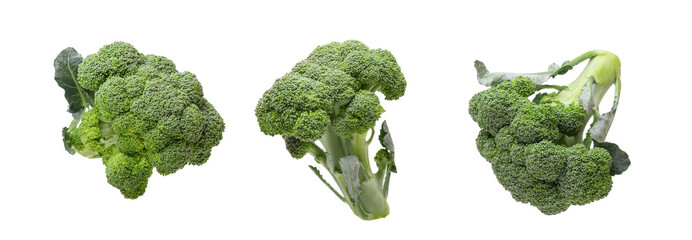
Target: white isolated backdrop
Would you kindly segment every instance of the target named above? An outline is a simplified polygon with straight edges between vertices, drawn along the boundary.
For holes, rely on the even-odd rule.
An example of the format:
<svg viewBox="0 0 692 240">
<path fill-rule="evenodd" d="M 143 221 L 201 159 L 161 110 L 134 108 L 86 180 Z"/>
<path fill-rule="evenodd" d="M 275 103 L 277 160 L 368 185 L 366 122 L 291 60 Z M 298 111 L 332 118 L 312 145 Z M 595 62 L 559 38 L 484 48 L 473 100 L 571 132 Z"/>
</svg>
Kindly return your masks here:
<svg viewBox="0 0 692 240">
<path fill-rule="evenodd" d="M 689 103 L 690 14 L 687 3 L 671 1 L 476 1 L 467 4 L 460 1 L 314 1 L 180 2 L 118 1 L 17 1 L 0 3 L 0 68 L 2 72 L 2 124 L 0 179 L 0 239 L 442 239 L 640 239 L 690 239 L 690 208 Z M 557 216 L 545 216 L 532 206 L 514 201 L 495 179 L 489 164 L 476 152 L 475 137 L 479 129 L 466 112 L 469 98 L 485 88 L 477 83 L 472 61 L 482 59 L 492 71 L 536 72 L 544 70 L 551 62 L 562 62 L 594 48 L 615 52 L 622 60 L 623 93 L 618 113 L 608 138 L 629 152 L 633 165 L 623 175 L 614 177 L 614 186 L 608 197 L 585 206 L 574 206 Z M 153 173 L 146 194 L 136 200 L 125 199 L 107 183 L 102 161 L 65 153 L 59 131 L 71 121 L 62 91 L 53 80 L 53 59 L 65 47 L 72 46 L 85 56 L 114 41 L 128 41 L 141 52 L 166 56 L 174 61 L 180 71 L 193 71 L 204 86 L 204 93 L 228 124 L 222 142 L 212 152 L 211 158 L 204 166 L 189 166 L 167 177 Z M 285 150 L 281 138 L 261 134 L 253 112 L 257 101 L 269 86 L 319 45 L 356 38 L 372 48 L 386 48 L 394 54 L 408 82 L 407 94 L 398 101 L 382 101 L 397 150 L 398 174 L 393 175 L 389 199 L 391 212 L 388 218 L 362 222 L 321 183 L 307 167 L 313 159 L 294 160 Z M 583 66 L 552 83 L 569 83 Z M 380 146 L 372 143 L 371 152 Z"/>
</svg>

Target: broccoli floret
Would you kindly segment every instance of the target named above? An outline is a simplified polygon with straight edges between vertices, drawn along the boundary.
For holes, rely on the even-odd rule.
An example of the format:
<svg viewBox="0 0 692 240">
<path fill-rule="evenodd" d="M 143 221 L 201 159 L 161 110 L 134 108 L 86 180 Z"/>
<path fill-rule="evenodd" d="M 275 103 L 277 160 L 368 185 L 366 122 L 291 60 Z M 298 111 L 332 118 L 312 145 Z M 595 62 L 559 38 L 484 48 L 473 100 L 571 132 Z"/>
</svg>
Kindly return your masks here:
<svg viewBox="0 0 692 240">
<path fill-rule="evenodd" d="M 610 174 L 611 160 L 610 154 L 604 148 L 597 147 L 588 151 L 584 145 L 578 144 L 571 147 L 567 153 L 567 167 L 563 177 L 558 181 L 564 196 L 573 205 L 583 205 L 606 197 L 612 188 L 612 179 Z"/>
<path fill-rule="evenodd" d="M 125 76 L 136 72 L 140 65 L 144 64 L 144 57 L 131 44 L 123 42 L 115 42 L 101 48 L 97 53 L 87 56 L 82 62 L 79 67 L 77 77 L 80 86 L 88 90 L 97 91 L 101 85 L 110 77 L 115 76 Z"/>
<path fill-rule="evenodd" d="M 492 88 L 485 91 L 475 94 L 470 101 L 469 108 L 469 112 L 474 121 L 476 121 L 481 128 L 492 134 L 494 134 L 505 126 L 510 124 L 520 109 L 524 106 L 530 104 L 530 101 L 513 91 L 504 90 L 495 88 Z"/>
<path fill-rule="evenodd" d="M 612 176 L 623 172 L 629 165 L 629 156 L 613 143 L 602 143 L 609 128 L 618 103 L 620 90 L 620 61 L 613 53 L 595 50 L 587 53 L 570 62 L 552 68 L 549 72 L 529 74 L 499 73 L 489 73 L 482 63 L 476 62 L 480 82 L 493 87 L 473 95 L 469 103 L 469 113 L 481 129 L 475 143 L 480 154 L 490 162 L 497 179 L 516 201 L 531 204 L 547 215 L 554 215 L 567 210 L 570 205 L 583 205 L 606 197 L 612 187 Z M 579 77 L 567 86 L 543 85 L 544 80 L 564 73 L 575 65 L 588 59 L 589 64 Z M 615 102 L 611 112 L 598 116 L 598 105 L 611 85 L 615 85 Z M 594 123 L 585 138 L 584 131 L 588 122 L 595 116 Z M 559 91 L 550 93 L 536 91 L 552 88 Z M 607 126 L 598 128 L 598 123 Z M 532 102 L 528 99 L 535 94 Z M 596 146 L 591 148 L 592 140 Z"/>
<path fill-rule="evenodd" d="M 521 108 L 511 122 L 509 127 L 519 142 L 526 144 L 535 143 L 544 140 L 556 141 L 560 136 L 558 125 L 556 111 L 555 107 L 549 104 L 527 104 Z"/>
<path fill-rule="evenodd" d="M 520 76 L 516 78 L 511 81 L 507 81 L 500 84 L 495 88 L 497 89 L 514 92 L 521 96 L 525 98 L 530 96 L 534 94 L 536 90 L 536 86 L 529 78 Z"/>
<path fill-rule="evenodd" d="M 370 49 L 359 41 L 351 40 L 342 43 L 334 42 L 317 47 L 306 59 L 297 63 L 290 72 L 275 81 L 272 87 L 265 92 L 256 107 L 256 115 L 261 131 L 268 135 L 279 135 L 283 136 L 287 151 L 295 158 L 301 158 L 308 154 L 312 155 L 319 164 L 323 165 L 337 183 L 340 194 L 328 184 L 329 188 L 343 201 L 350 206 L 353 212 L 362 219 L 370 220 L 384 217 L 390 212 L 386 199 L 391 173 L 396 171 L 394 163 L 394 151 L 390 136 L 385 124 L 380 138 L 384 148 L 375 157 L 378 171 L 373 173 L 368 156 L 368 147 L 373 138 L 375 125 L 384 111 L 376 92 L 382 93 L 386 100 L 395 100 L 404 95 L 406 84 L 405 79 L 394 57 L 389 51 L 380 49 Z M 317 169 L 311 166 L 312 170 L 326 183 Z M 320 142 L 324 150 L 314 142 Z M 369 130 L 372 135 L 368 138 Z"/>
<path fill-rule="evenodd" d="M 148 178 L 151 176 L 153 168 L 145 156 L 138 154 L 128 154 L 116 151 L 115 152 L 103 158 L 106 169 L 106 175 L 109 184 L 119 189 L 125 198 L 134 199 L 144 194 L 148 182 Z"/>
<path fill-rule="evenodd" d="M 334 127 L 337 134 L 344 137 L 349 137 L 353 134 L 365 134 L 368 130 L 373 128 L 380 116 L 384 111 L 379 102 L 379 98 L 372 92 L 365 90 L 360 90 L 348 105 L 344 113 L 336 118 L 334 122 Z"/>
<path fill-rule="evenodd" d="M 482 130 L 483 131 L 479 131 L 479 133 L 476 139 L 476 142 L 477 148 L 480 154 L 489 161 L 494 158 L 497 153 L 498 149 L 496 147 L 496 143 L 495 139 L 492 134 L 491 135 L 488 131 Z"/>
<path fill-rule="evenodd" d="M 162 175 L 172 174 L 189 164 L 200 165 L 206 162 L 210 155 L 211 149 L 221 141 L 225 126 L 222 118 L 215 109 L 203 96 L 202 87 L 194 74 L 187 72 L 178 72 L 174 63 L 162 56 L 140 54 L 132 45 L 122 42 L 116 42 L 102 47 L 97 53 L 87 56 L 82 62 L 80 55 L 70 48 L 71 57 L 78 59 L 77 63 L 63 61 L 64 52 L 56 60 L 56 81 L 70 80 L 75 83 L 72 89 L 77 89 L 82 96 L 81 109 L 74 113 L 75 119 L 71 125 L 63 131 L 66 148 L 71 154 L 75 152 L 90 158 L 102 158 L 106 168 L 108 183 L 119 189 L 126 198 L 134 199 L 144 194 L 149 176 L 154 168 Z M 76 75 L 57 77 L 59 68 L 70 68 Z"/>
</svg>

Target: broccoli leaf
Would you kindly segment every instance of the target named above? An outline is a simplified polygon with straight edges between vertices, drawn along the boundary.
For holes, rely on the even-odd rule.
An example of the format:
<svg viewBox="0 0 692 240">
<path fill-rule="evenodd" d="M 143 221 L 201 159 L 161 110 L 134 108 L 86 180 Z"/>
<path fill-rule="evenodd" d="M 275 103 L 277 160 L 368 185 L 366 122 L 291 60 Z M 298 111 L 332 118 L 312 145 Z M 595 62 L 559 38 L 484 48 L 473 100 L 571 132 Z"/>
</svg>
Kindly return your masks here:
<svg viewBox="0 0 692 240">
<path fill-rule="evenodd" d="M 592 84 L 596 81 L 592 75 L 589 80 L 584 86 L 581 91 L 579 95 L 579 98 L 582 106 L 586 112 L 587 115 L 591 115 L 592 111 L 594 110 L 595 104 L 595 100 L 593 97 L 594 84 Z"/>
<path fill-rule="evenodd" d="M 594 141 L 595 147 L 599 147 L 607 150 L 611 156 L 612 161 L 610 171 L 610 176 L 618 175 L 626 171 L 631 164 L 628 154 L 624 151 L 620 149 L 618 145 L 613 143 L 607 142 L 602 142 Z"/>
<path fill-rule="evenodd" d="M 73 155 L 76 153 L 75 149 L 71 148 L 72 144 L 71 134 L 68 132 L 68 128 L 66 127 L 64 127 L 62 131 L 63 140 L 64 146 L 66 151 L 72 155 Z"/>
<path fill-rule="evenodd" d="M 540 104 L 541 101 L 544 97 L 548 96 L 548 93 L 537 93 L 534 97 L 532 101 L 535 104 Z"/>
<path fill-rule="evenodd" d="M 596 121 L 588 131 L 593 139 L 600 142 L 604 142 L 607 134 L 612 124 L 619 102 L 620 95 L 621 89 L 621 82 L 619 76 L 615 81 L 614 101 L 610 111 L 605 113 L 601 114 L 597 121 Z"/>
<path fill-rule="evenodd" d="M 477 77 L 480 84 L 491 87 L 494 87 L 505 81 L 509 81 L 519 76 L 527 77 L 533 81 L 537 85 L 541 85 L 550 78 L 554 78 L 555 76 L 564 74 L 583 61 L 597 56 L 600 52 L 596 50 L 587 52 L 570 61 L 566 61 L 561 65 L 554 63 L 548 67 L 548 71 L 535 73 L 519 73 L 497 72 L 489 72 L 484 63 L 478 60 L 474 61 L 474 66 L 477 72 Z"/>
<path fill-rule="evenodd" d="M 592 139 L 596 141 L 604 142 L 611 125 L 614 117 L 615 111 L 609 111 L 609 112 L 602 114 L 598 117 L 598 119 L 588 131 L 591 136 Z"/>
<path fill-rule="evenodd" d="M 382 146 L 386 149 L 391 152 L 392 157 L 391 158 L 391 162 L 389 168 L 392 172 L 396 173 L 397 172 L 396 167 L 394 160 L 395 150 L 393 142 L 386 120 L 382 122 L 382 124 L 379 137 L 380 142 Z"/>
<path fill-rule="evenodd" d="M 380 132 L 379 136 L 379 140 L 382 146 L 388 150 L 392 152 L 394 152 L 394 147 L 392 138 L 386 122 L 387 121 L 383 121 Z"/>
<path fill-rule="evenodd" d="M 91 105 L 91 99 L 93 96 L 93 92 L 85 89 L 80 86 L 77 81 L 77 69 L 83 58 L 74 48 L 68 47 L 59 53 L 59 54 L 54 61 L 55 74 L 54 78 L 58 85 L 65 90 L 65 97 L 69 105 L 68 112 L 73 113 L 78 113 Z"/>
<path fill-rule="evenodd" d="M 341 168 L 343 171 L 345 181 L 348 194 L 350 197 L 352 202 L 358 202 L 359 196 L 361 191 L 360 186 L 359 173 L 361 165 L 357 157 L 353 155 L 349 155 L 340 159 L 339 161 Z"/>
<path fill-rule="evenodd" d="M 561 65 L 554 63 L 550 65 L 548 71 L 535 73 L 520 73 L 498 72 L 489 72 L 483 62 L 476 60 L 474 66 L 477 72 L 477 77 L 480 84 L 491 87 L 494 87 L 505 81 L 509 81 L 520 76 L 527 77 L 537 85 L 541 85 L 551 78 L 565 73 L 573 68 L 575 64 L 569 61 L 566 61 Z"/>
</svg>

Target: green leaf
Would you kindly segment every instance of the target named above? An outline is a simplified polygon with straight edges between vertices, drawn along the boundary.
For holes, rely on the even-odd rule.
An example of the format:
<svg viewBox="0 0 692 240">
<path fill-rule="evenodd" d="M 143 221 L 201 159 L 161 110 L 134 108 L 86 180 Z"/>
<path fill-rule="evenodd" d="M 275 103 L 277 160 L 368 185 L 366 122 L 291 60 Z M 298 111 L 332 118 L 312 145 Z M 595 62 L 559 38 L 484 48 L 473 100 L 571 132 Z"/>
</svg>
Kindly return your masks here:
<svg viewBox="0 0 692 240">
<path fill-rule="evenodd" d="M 591 115 L 593 110 L 597 110 L 598 110 L 596 105 L 595 104 L 595 100 L 593 95 L 594 87 L 594 82 L 597 82 L 596 81 L 595 77 L 591 76 L 580 92 L 579 98 L 582 105 L 587 115 Z M 597 116 L 597 111 L 595 116 Z"/>
<path fill-rule="evenodd" d="M 68 130 L 70 130 L 66 127 L 64 127 L 62 131 L 63 140 L 64 146 L 66 151 L 72 155 L 73 155 L 77 152 L 70 146 L 72 146 L 72 142 L 71 135 Z"/>
<path fill-rule="evenodd" d="M 383 121 L 379 137 L 379 140 L 382 146 L 386 149 L 391 153 L 391 162 L 389 167 L 390 171 L 395 173 L 397 172 L 396 167 L 394 160 L 395 150 L 392 138 L 386 121 Z"/>
<path fill-rule="evenodd" d="M 503 82 L 511 80 L 519 76 L 527 77 L 533 81 L 537 85 L 541 85 L 550 78 L 554 78 L 555 76 L 564 74 L 580 63 L 597 55 L 601 52 L 598 51 L 591 51 L 581 55 L 573 60 L 569 61 L 566 61 L 561 65 L 554 63 L 549 66 L 548 71 L 535 73 L 519 73 L 497 72 L 489 72 L 484 63 L 480 61 L 476 60 L 474 66 L 477 72 L 477 77 L 480 84 L 491 87 L 494 87 Z"/>
<path fill-rule="evenodd" d="M 350 197 L 351 202 L 358 202 L 360 193 L 361 192 L 360 187 L 359 173 L 361 165 L 357 157 L 353 155 L 342 157 L 339 161 L 344 177 L 348 194 Z"/>
<path fill-rule="evenodd" d="M 383 121 L 381 128 L 381 130 L 379 136 L 379 140 L 382 146 L 388 150 L 392 152 L 394 152 L 394 146 L 390 132 L 387 125 L 386 121 Z"/>
<path fill-rule="evenodd" d="M 593 141 L 590 134 L 588 133 L 587 133 L 583 141 L 583 145 L 585 145 L 587 149 L 591 149 L 591 145 Z"/>
<path fill-rule="evenodd" d="M 73 48 L 69 47 L 59 53 L 59 54 L 54 61 L 55 74 L 54 78 L 58 85 L 65 90 L 65 97 L 68 103 L 68 112 L 73 113 L 78 113 L 91 105 L 94 92 L 82 88 L 77 81 L 77 69 L 82 60 L 82 56 Z"/>
<path fill-rule="evenodd" d="M 533 73 L 520 73 L 498 72 L 489 72 L 484 63 L 476 59 L 474 66 L 477 72 L 477 77 L 480 84 L 491 87 L 494 87 L 505 81 L 509 81 L 519 76 L 527 77 L 533 81 L 537 85 L 541 85 L 552 77 L 565 73 L 573 67 L 572 65 L 568 65 L 566 61 L 562 66 L 561 66 L 554 63 L 549 66 L 549 70 L 545 72 Z"/>
<path fill-rule="evenodd" d="M 595 147 L 603 148 L 607 150 L 611 156 L 612 160 L 610 171 L 610 176 L 618 175 L 626 171 L 631 164 L 628 154 L 624 151 L 620 149 L 618 145 L 613 143 L 607 142 L 602 142 L 594 141 Z"/>
<path fill-rule="evenodd" d="M 614 100 L 610 111 L 605 113 L 601 114 L 597 121 L 595 121 L 591 128 L 588 131 L 591 135 L 594 140 L 601 142 L 605 142 L 606 137 L 613 122 L 614 117 L 616 113 L 619 102 L 620 95 L 621 89 L 621 82 L 619 76 L 615 81 L 615 85 Z"/>
<path fill-rule="evenodd" d="M 546 93 L 537 93 L 534 97 L 532 101 L 535 104 L 540 104 L 542 99 L 550 94 Z"/>
</svg>

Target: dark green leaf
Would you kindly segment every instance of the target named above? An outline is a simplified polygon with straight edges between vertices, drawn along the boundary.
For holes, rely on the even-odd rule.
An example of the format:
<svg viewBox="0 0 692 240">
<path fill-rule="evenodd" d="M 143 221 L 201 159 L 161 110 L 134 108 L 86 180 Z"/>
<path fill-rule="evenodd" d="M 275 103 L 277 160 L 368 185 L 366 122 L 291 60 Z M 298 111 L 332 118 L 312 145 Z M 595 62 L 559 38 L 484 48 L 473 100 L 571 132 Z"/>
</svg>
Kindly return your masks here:
<svg viewBox="0 0 692 240">
<path fill-rule="evenodd" d="M 591 149 L 591 145 L 593 141 L 590 134 L 591 133 L 587 133 L 583 141 L 583 145 L 585 145 L 587 149 Z"/>
<path fill-rule="evenodd" d="M 68 108 L 68 112 L 73 113 L 77 113 L 90 105 L 91 99 L 93 96 L 93 92 L 84 89 L 77 83 L 77 69 L 82 60 L 82 56 L 73 48 L 69 47 L 59 53 L 59 54 L 54 61 L 55 74 L 54 78 L 58 85 L 65 90 L 65 97 L 69 105 Z"/>
<path fill-rule="evenodd" d="M 392 152 L 395 152 L 394 147 L 391 135 L 387 125 L 386 121 L 383 121 L 381 128 L 381 130 L 379 136 L 379 140 L 382 146 L 388 150 Z"/>
<path fill-rule="evenodd" d="M 379 140 L 382 146 L 386 149 L 391 153 L 391 162 L 389 166 L 390 171 L 395 173 L 397 172 L 396 167 L 394 160 L 395 150 L 393 142 L 390 131 L 389 130 L 386 121 L 383 121 L 381 128 L 381 130 L 379 136 Z"/>
<path fill-rule="evenodd" d="M 535 104 L 540 104 L 540 103 L 543 98 L 544 97 L 548 96 L 548 93 L 539 93 L 535 95 L 532 101 Z"/>
<path fill-rule="evenodd" d="M 71 134 L 68 132 L 68 128 L 66 127 L 64 127 L 62 131 L 63 140 L 64 146 L 66 151 L 72 155 L 73 155 L 76 153 L 75 149 L 71 148 L 72 144 Z"/>
<path fill-rule="evenodd" d="M 625 151 L 621 150 L 617 144 L 606 142 L 601 143 L 597 141 L 593 141 L 595 147 L 603 148 L 607 150 L 611 156 L 612 160 L 610 171 L 610 176 L 618 175 L 626 171 L 631 164 L 631 162 L 628 155 Z"/>
</svg>

